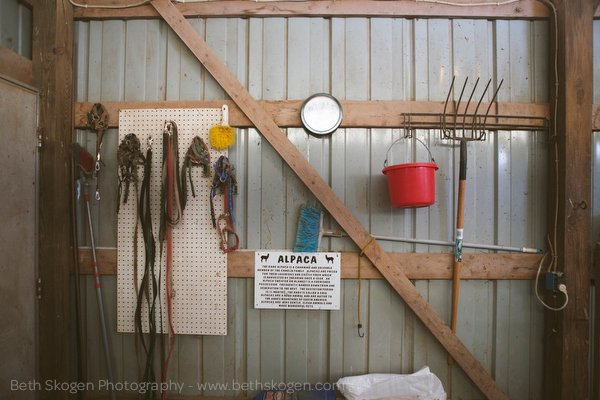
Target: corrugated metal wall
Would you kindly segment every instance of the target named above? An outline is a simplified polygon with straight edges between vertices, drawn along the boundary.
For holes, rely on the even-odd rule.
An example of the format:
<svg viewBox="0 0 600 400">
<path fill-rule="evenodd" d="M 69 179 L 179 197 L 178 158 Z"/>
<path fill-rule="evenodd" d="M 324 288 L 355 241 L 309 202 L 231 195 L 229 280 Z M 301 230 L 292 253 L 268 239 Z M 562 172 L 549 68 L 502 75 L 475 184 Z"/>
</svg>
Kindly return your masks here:
<svg viewBox="0 0 600 400">
<path fill-rule="evenodd" d="M 0 45 L 8 48 L 22 56 L 31 59 L 32 17 L 32 10 L 15 0 L 2 0 L 0 3 Z"/>
<path fill-rule="evenodd" d="M 511 21 L 337 18 L 195 19 L 190 22 L 257 100 L 304 99 L 314 92 L 327 92 L 343 100 L 444 100 L 454 74 L 460 86 L 468 75 L 470 89 L 476 78 L 504 81 L 498 97 L 499 102 L 548 102 L 548 22 Z M 329 312 L 254 310 L 252 279 L 228 279 L 229 334 L 224 337 L 179 336 L 170 368 L 170 379 L 184 383 L 182 394 L 224 395 L 246 394 L 231 382 L 332 382 L 343 376 L 375 372 L 410 373 L 428 364 L 453 399 L 479 399 L 483 396 L 458 366 L 448 368 L 445 351 L 385 281 L 362 282 L 361 305 L 365 339 L 357 338 L 357 280 L 342 281 L 342 310 Z M 362 223 L 373 233 L 453 241 L 458 161 L 458 146 L 440 140 L 436 132 L 418 131 L 416 135 L 429 145 L 438 164 L 436 204 L 424 210 L 391 209 L 385 179 L 381 171 L 388 146 L 403 133 L 398 129 L 340 129 L 327 139 L 312 138 L 300 129 L 286 129 L 286 134 Z M 76 57 L 76 101 L 167 100 L 225 99 L 226 95 L 163 21 L 75 22 Z M 545 239 L 548 147 L 545 133 L 500 132 L 489 135 L 486 141 L 470 143 L 465 226 L 465 241 L 543 248 Z M 511 399 L 542 399 L 544 313 L 530 281 L 462 281 L 457 334 Z M 241 193 L 235 200 L 237 229 L 244 249 L 292 249 L 300 205 L 315 200 L 268 143 L 253 129 L 238 130 L 237 144 L 229 151 L 236 168 Z M 108 166 L 101 173 L 102 201 L 92 203 L 99 247 L 116 248 L 116 157 L 117 131 L 109 129 L 104 140 L 104 160 Z M 138 380 L 133 334 L 116 334 L 116 277 L 102 277 L 116 379 L 121 382 Z M 92 277 L 83 278 L 90 381 L 106 378 Z M 415 285 L 446 322 L 450 319 L 451 281 L 416 281 Z M 427 151 L 415 142 L 406 140 L 394 147 L 392 164 L 426 160 Z M 449 248 L 380 242 L 386 251 L 449 252 Z M 348 239 L 333 239 L 325 244 L 330 251 L 359 251 Z M 76 138 L 93 153 L 96 135 L 80 130 Z M 229 388 L 198 388 L 198 383 L 229 383 Z M 329 217 L 326 222 L 331 228 L 336 225 Z M 83 233 L 79 243 L 88 241 Z"/>
</svg>

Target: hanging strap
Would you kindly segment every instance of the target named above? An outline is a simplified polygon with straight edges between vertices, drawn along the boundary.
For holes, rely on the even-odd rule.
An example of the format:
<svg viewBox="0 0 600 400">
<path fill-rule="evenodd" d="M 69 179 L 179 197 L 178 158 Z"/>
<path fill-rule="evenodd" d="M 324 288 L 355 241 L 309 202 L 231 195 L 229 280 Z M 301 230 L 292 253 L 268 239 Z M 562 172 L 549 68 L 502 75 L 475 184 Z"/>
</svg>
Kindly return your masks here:
<svg viewBox="0 0 600 400">
<path fill-rule="evenodd" d="M 166 284 L 168 331 L 168 354 L 163 369 L 163 382 L 166 380 L 170 358 L 175 344 L 175 335 L 172 318 L 172 299 L 175 295 L 172 272 L 173 268 L 172 261 L 172 228 L 181 221 L 182 211 L 183 207 L 180 201 L 182 199 L 178 165 L 177 128 L 176 124 L 172 121 L 166 121 L 163 133 L 163 160 L 162 183 L 162 194 L 161 198 L 162 208 L 162 214 L 161 225 L 163 230 L 161 233 L 161 241 L 166 241 Z M 174 205 L 172 201 L 174 200 L 177 214 L 174 218 L 173 211 Z M 162 391 L 162 399 L 166 398 L 166 391 Z"/>
<path fill-rule="evenodd" d="M 177 126 L 174 121 L 166 121 L 163 133 L 163 159 L 162 182 L 162 218 L 169 226 L 175 226 L 180 222 L 182 215 L 182 198 L 183 198 L 179 175 L 178 160 L 179 160 L 178 143 L 178 135 Z M 167 185 L 173 185 L 173 190 L 171 196 L 171 208 L 167 209 L 168 206 L 166 200 L 167 193 L 165 189 Z M 176 216 L 173 215 L 173 200 L 175 200 Z"/>
<path fill-rule="evenodd" d="M 152 154 L 152 139 L 148 138 L 148 148 L 145 160 L 144 176 L 141 188 L 138 211 L 138 215 L 141 222 L 145 253 L 144 271 L 137 298 L 137 304 L 135 312 L 135 325 L 138 336 L 143 348 L 146 359 L 144 364 L 143 381 L 148 382 L 156 382 L 154 367 L 154 359 L 156 336 L 155 313 L 156 300 L 158 292 L 158 286 L 156 282 L 154 270 L 155 244 L 152 228 L 150 205 L 150 185 Z M 148 311 L 148 344 L 144 338 L 141 314 L 144 301 L 146 302 Z M 152 391 L 147 394 L 148 398 L 153 397 Z M 135 273 L 137 276 L 137 267 Z"/>
<path fill-rule="evenodd" d="M 359 254 L 358 261 L 358 305 L 357 309 L 358 317 L 358 336 L 362 338 L 364 337 L 364 333 L 361 334 L 361 329 L 362 329 L 360 309 L 361 297 L 361 260 L 364 254 L 367 249 L 375 240 L 374 236 L 367 245 L 363 248 Z"/>
<path fill-rule="evenodd" d="M 138 201 L 137 197 L 139 180 L 138 177 L 138 165 L 145 166 L 145 159 L 140 149 L 140 142 L 137 136 L 129 132 L 121 142 L 117 151 L 118 173 L 118 179 L 119 183 L 118 190 L 117 215 L 120 212 L 121 198 L 124 205 L 128 199 L 130 183 L 135 184 L 135 189 L 133 193 L 135 206 L 134 215 L 136 216 L 135 221 L 133 247 L 133 268 L 134 286 L 136 299 L 138 299 L 140 291 L 138 273 L 138 246 L 139 242 L 138 233 L 141 220 L 138 210 Z M 134 322 L 134 344 L 138 369 L 138 379 L 141 380 L 143 376 L 142 362 L 141 362 L 139 350 L 140 341 L 138 324 Z M 141 326 L 141 301 L 140 304 L 140 320 L 139 322 Z M 150 170 L 146 167 L 147 172 Z M 136 312 L 135 317 L 138 316 Z"/>
</svg>

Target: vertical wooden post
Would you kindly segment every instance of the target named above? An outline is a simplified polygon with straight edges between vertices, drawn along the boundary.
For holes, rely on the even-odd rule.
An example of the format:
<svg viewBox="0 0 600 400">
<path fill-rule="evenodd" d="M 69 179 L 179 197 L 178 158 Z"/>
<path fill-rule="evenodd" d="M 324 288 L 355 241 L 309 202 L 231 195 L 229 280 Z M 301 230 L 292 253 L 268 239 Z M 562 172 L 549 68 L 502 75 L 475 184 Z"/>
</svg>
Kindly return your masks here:
<svg viewBox="0 0 600 400">
<path fill-rule="evenodd" d="M 554 178 L 555 166 L 549 167 L 551 200 L 555 197 L 558 189 L 557 249 L 558 255 L 558 270 L 565 272 L 569 303 L 563 311 L 547 311 L 546 326 L 545 399 L 589 399 L 589 306 L 591 251 L 591 183 L 592 81 L 593 65 L 592 56 L 593 20 L 595 0 L 554 0 L 557 10 L 558 44 L 558 106 L 556 116 L 558 155 L 558 186 Z M 553 234 L 555 204 L 552 200 L 549 209 L 549 232 Z M 561 293 L 554 302 L 550 297 L 550 305 L 557 307 L 562 305 L 564 298 Z M 554 164 L 554 146 L 550 146 L 549 160 Z M 554 76 L 552 72 L 549 87 L 554 91 Z M 550 53 L 554 53 L 554 41 Z M 554 33 L 553 19 L 550 24 Z"/>
<path fill-rule="evenodd" d="M 40 114 L 39 125 L 42 136 L 42 146 L 40 150 L 40 173 L 39 274 L 42 289 L 39 307 L 39 353 L 40 381 L 42 385 L 41 399 L 66 399 L 69 395 L 68 391 L 43 391 L 45 381 L 69 382 L 68 366 L 69 356 L 69 272 L 72 262 L 70 232 L 70 162 L 69 145 L 72 141 L 74 96 L 73 85 L 73 9 L 68 0 L 35 0 L 33 10 L 33 40 L 32 47 L 33 69 L 33 85 L 40 90 Z"/>
</svg>

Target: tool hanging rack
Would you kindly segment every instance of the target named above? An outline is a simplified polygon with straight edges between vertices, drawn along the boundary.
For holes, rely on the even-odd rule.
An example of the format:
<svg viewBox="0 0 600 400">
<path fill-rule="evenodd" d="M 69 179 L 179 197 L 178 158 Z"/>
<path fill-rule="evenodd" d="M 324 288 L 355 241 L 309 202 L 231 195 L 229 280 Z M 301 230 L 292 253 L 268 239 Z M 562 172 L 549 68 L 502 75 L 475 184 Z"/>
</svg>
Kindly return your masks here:
<svg viewBox="0 0 600 400">
<path fill-rule="evenodd" d="M 550 120 L 546 117 L 510 115 L 504 115 L 496 113 L 489 114 L 504 80 L 500 82 L 493 95 L 492 101 L 488 104 L 484 115 L 482 112 L 485 107 L 483 100 L 488 90 L 492 80 L 488 80 L 485 88 L 476 105 L 472 104 L 473 97 L 479 82 L 478 78 L 464 107 L 460 106 L 468 81 L 468 76 L 465 80 L 459 98 L 454 107 L 454 111 L 449 110 L 450 97 L 456 77 L 453 77 L 444 105 L 443 111 L 439 113 L 401 113 L 403 120 L 404 137 L 412 137 L 412 132 L 417 129 L 427 130 L 431 129 L 440 130 L 441 139 L 458 139 L 468 141 L 484 141 L 488 131 L 550 131 Z"/>
</svg>

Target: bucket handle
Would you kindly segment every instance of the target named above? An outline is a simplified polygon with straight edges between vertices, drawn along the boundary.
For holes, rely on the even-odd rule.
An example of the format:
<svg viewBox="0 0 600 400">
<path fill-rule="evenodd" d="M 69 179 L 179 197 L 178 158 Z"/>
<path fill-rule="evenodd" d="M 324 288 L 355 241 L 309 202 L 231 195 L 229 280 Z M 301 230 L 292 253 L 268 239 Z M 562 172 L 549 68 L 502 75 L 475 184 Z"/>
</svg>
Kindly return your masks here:
<svg viewBox="0 0 600 400">
<path fill-rule="evenodd" d="M 432 163 L 436 163 L 429 148 L 423 141 L 415 136 L 410 135 L 412 136 L 408 136 L 402 137 L 393 142 L 388 149 L 386 153 L 386 157 L 384 163 L 384 168 L 387 167 L 388 160 L 388 156 L 391 149 L 396 143 L 403 139 L 412 137 L 422 144 L 426 149 L 428 152 Z"/>
</svg>

